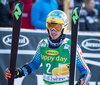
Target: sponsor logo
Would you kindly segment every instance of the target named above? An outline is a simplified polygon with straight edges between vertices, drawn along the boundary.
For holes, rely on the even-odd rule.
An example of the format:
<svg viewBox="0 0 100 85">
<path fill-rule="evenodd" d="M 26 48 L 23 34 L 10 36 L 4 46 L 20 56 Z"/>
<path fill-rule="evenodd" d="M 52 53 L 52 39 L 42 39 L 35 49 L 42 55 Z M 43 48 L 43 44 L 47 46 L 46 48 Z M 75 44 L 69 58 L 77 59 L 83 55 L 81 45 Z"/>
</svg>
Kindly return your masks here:
<svg viewBox="0 0 100 85">
<path fill-rule="evenodd" d="M 27 85 L 32 83 L 28 82 L 30 81 L 29 78 L 30 77 L 25 76 L 27 77 L 23 77 L 15 79 L 14 85 L 23 85 L 27 84 Z M 37 81 L 34 81 L 33 79 L 34 85 L 43 85 L 44 85 L 43 76 L 42 74 L 34 74 L 37 76 L 33 76 L 30 78 L 36 78 Z M 94 81 L 96 80 L 92 81 L 89 81 L 88 85 L 100 85 L 100 81 Z M 77 83 L 77 81 L 74 82 Z M 1 83 L 1 82 L 0 81 L 0 83 Z M 37 84 L 37 83 L 38 83 L 39 84 Z"/>
<path fill-rule="evenodd" d="M 47 49 L 46 54 L 51 55 L 58 55 L 60 53 L 58 51 L 54 50 L 48 50 Z"/>
<path fill-rule="evenodd" d="M 29 44 L 29 40 L 26 36 L 20 35 L 19 39 L 19 43 L 18 47 L 22 47 L 28 45 Z M 12 35 L 6 35 L 5 38 L 4 36 L 2 40 L 5 45 L 10 46 L 11 46 L 12 40 Z"/>
<path fill-rule="evenodd" d="M 99 51 L 100 49 L 100 39 L 96 39 L 92 38 L 91 39 L 87 39 L 82 42 L 82 46 L 86 49 L 90 51 Z"/>
<path fill-rule="evenodd" d="M 19 3 L 18 3 L 15 5 L 14 12 L 15 17 L 18 21 L 20 14 L 21 16 L 22 12 L 19 5 L 21 4 Z"/>
<path fill-rule="evenodd" d="M 77 11 L 78 9 L 78 7 L 77 7 L 73 10 L 72 17 L 74 24 L 76 24 L 78 19 L 79 19 L 79 16 Z"/>
<path fill-rule="evenodd" d="M 64 49 L 68 49 L 69 47 L 69 45 L 66 45 L 65 44 Z"/>
</svg>

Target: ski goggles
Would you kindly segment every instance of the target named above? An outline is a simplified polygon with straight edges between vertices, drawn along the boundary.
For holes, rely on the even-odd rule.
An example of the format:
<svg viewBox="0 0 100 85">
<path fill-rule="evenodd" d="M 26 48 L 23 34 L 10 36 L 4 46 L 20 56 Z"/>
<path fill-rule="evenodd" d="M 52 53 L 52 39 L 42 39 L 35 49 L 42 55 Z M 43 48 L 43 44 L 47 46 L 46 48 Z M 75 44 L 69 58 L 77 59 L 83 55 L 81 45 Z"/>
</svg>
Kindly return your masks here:
<svg viewBox="0 0 100 85">
<path fill-rule="evenodd" d="M 57 31 L 61 31 L 62 29 L 62 24 L 49 23 L 47 23 L 47 27 L 49 30 L 53 30 L 53 29 Z"/>
</svg>

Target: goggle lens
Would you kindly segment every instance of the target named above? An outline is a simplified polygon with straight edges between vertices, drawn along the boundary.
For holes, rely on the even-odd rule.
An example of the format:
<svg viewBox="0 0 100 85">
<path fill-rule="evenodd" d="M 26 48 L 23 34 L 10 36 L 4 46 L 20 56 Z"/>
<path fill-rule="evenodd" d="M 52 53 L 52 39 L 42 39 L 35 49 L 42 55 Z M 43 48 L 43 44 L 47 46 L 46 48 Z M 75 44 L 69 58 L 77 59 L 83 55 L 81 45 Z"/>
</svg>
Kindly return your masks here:
<svg viewBox="0 0 100 85">
<path fill-rule="evenodd" d="M 62 29 L 62 24 L 57 24 L 47 23 L 47 28 L 51 30 L 54 28 L 57 30 L 55 31 L 61 31 Z"/>
</svg>

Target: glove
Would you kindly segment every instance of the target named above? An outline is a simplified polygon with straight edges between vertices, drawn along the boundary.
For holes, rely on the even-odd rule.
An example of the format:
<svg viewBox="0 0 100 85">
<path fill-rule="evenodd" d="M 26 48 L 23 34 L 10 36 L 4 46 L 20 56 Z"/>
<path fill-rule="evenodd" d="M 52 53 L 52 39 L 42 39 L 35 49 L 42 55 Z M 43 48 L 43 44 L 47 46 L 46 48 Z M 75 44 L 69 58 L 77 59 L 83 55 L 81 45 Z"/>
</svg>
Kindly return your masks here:
<svg viewBox="0 0 100 85">
<path fill-rule="evenodd" d="M 87 84 L 83 81 L 79 81 L 76 85 L 85 85 Z"/>
<path fill-rule="evenodd" d="M 16 68 L 14 76 L 14 78 L 16 78 L 24 76 L 24 72 L 23 71 L 21 68 Z M 5 73 L 5 77 L 6 79 L 11 78 L 11 74 L 9 68 L 7 68 Z"/>
<path fill-rule="evenodd" d="M 11 78 L 11 74 L 9 68 L 7 68 L 5 73 L 5 77 L 6 79 Z"/>
</svg>

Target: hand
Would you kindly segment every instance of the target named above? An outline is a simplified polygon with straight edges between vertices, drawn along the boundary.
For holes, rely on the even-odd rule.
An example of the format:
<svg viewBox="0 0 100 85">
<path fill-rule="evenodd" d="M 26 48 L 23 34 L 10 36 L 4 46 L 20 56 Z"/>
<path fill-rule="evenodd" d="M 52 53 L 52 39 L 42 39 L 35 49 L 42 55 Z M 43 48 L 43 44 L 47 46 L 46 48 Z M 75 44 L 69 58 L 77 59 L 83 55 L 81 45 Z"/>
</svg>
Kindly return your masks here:
<svg viewBox="0 0 100 85">
<path fill-rule="evenodd" d="M 11 78 L 11 74 L 9 68 L 7 68 L 5 73 L 5 77 L 6 79 Z"/>
<path fill-rule="evenodd" d="M 76 85 L 85 85 L 87 84 L 83 81 L 79 81 Z"/>
<path fill-rule="evenodd" d="M 24 76 L 24 72 L 23 71 L 21 68 L 16 68 L 14 75 L 14 78 L 16 78 Z M 11 78 L 11 74 L 9 68 L 7 68 L 5 73 L 5 77 L 6 79 Z"/>
</svg>

